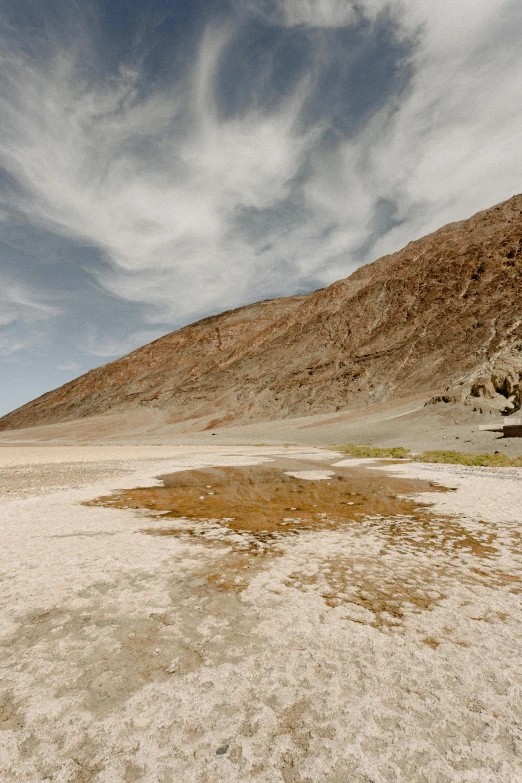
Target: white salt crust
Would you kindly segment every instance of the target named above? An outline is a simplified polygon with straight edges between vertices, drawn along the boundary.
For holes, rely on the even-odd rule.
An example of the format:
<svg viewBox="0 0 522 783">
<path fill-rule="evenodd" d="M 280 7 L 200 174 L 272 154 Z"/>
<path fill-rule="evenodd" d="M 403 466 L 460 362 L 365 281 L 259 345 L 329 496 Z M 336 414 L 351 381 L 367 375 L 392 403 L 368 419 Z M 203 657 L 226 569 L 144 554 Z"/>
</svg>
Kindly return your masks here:
<svg viewBox="0 0 522 783">
<path fill-rule="evenodd" d="M 229 536 L 215 523 L 201 524 L 201 538 L 145 535 L 141 529 L 168 524 L 133 511 L 80 505 L 114 489 L 151 485 L 163 473 L 199 466 L 253 464 L 277 457 L 332 458 L 332 454 L 296 449 L 96 447 L 49 449 L 47 463 L 43 449 L 0 449 L 4 489 L 0 501 L 0 631 L 0 781 L 52 781 L 56 783 L 143 781 L 153 783 L 401 783 L 410 781 L 480 783 L 522 781 L 522 619 L 521 470 L 496 470 L 410 464 L 386 466 L 387 471 L 453 487 L 455 492 L 425 494 L 422 499 L 432 503 L 433 529 L 416 529 L 408 518 L 391 521 L 376 516 L 342 530 L 304 533 L 262 544 L 268 554 L 241 554 L 242 538 Z M 459 529 L 488 554 L 446 539 L 440 515 L 456 515 Z"/>
<path fill-rule="evenodd" d="M 285 471 L 285 475 L 305 480 L 309 480 L 313 481 L 330 479 L 334 474 L 333 472 L 324 470 L 305 470 L 301 471 Z"/>
</svg>

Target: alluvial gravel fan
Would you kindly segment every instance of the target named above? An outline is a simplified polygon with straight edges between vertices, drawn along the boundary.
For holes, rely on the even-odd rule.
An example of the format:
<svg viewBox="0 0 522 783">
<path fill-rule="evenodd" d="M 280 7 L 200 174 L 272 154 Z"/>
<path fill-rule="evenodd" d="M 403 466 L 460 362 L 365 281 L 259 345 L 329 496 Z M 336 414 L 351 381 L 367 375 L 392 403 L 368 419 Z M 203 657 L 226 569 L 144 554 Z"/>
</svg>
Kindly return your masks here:
<svg viewBox="0 0 522 783">
<path fill-rule="evenodd" d="M 256 303 L 191 324 L 48 393 L 0 419 L 0 431 L 149 406 L 165 409 L 171 422 L 199 418 L 203 429 L 227 424 L 323 413 L 417 393 L 437 394 L 447 401 L 480 398 L 500 411 L 509 412 L 522 406 L 522 194 L 462 222 L 451 224 L 357 271 L 350 276 L 314 293 Z"/>
</svg>

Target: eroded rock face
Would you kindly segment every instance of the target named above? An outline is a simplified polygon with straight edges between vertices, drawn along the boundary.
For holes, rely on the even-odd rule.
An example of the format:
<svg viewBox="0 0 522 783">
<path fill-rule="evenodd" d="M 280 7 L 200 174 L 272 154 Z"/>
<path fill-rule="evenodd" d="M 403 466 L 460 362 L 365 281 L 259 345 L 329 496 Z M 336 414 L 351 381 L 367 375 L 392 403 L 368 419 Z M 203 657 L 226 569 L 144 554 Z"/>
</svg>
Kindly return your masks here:
<svg viewBox="0 0 522 783">
<path fill-rule="evenodd" d="M 170 334 L 118 360 L 90 372 L 0 419 L 0 429 L 18 428 L 152 405 L 167 410 L 169 422 L 201 418 L 201 427 L 214 428 L 224 424 L 328 412 L 341 408 L 365 406 L 369 403 L 447 388 L 440 397 L 478 398 L 514 408 L 520 407 L 520 371 L 508 356 L 519 357 L 522 338 L 522 194 L 465 221 L 451 224 L 395 253 L 357 270 L 352 276 L 311 294 L 262 302 L 202 320 Z"/>
<path fill-rule="evenodd" d="M 522 343 L 512 346 L 498 355 L 493 357 L 486 363 L 467 376 L 462 378 L 455 384 L 446 388 L 443 394 L 435 396 L 428 403 L 445 402 L 461 402 L 479 408 L 483 411 L 499 412 L 508 415 L 522 408 Z"/>
</svg>

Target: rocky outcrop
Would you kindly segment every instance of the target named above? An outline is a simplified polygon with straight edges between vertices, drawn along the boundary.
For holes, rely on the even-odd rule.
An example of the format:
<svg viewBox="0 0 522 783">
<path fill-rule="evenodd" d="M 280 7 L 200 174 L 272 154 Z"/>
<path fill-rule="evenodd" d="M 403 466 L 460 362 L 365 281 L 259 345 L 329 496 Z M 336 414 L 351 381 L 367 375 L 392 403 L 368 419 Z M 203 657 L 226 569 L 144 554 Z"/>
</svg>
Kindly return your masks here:
<svg viewBox="0 0 522 783">
<path fill-rule="evenodd" d="M 150 406 L 163 409 L 169 421 L 197 420 L 199 428 L 214 428 L 224 424 L 322 413 L 420 393 L 450 398 L 459 394 L 486 403 L 520 407 L 520 372 L 517 365 L 522 337 L 522 195 L 470 218 L 450 225 L 360 269 L 347 278 L 311 294 L 258 303 L 203 320 L 172 333 L 116 361 L 92 371 L 0 419 L 0 429 L 10 429 Z"/>
<path fill-rule="evenodd" d="M 474 371 L 446 388 L 443 393 L 430 399 L 427 404 L 442 402 L 448 403 L 455 402 L 463 403 L 483 412 L 500 413 L 507 416 L 522 409 L 522 342 L 502 351 L 487 362 L 474 369 Z"/>
</svg>

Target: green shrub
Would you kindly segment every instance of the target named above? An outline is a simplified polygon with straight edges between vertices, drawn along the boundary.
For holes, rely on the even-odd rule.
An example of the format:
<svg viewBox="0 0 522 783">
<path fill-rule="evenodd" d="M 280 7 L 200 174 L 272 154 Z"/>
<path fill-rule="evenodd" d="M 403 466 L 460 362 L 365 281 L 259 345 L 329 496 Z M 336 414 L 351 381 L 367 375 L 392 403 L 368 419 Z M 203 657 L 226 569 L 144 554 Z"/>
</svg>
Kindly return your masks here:
<svg viewBox="0 0 522 783">
<path fill-rule="evenodd" d="M 359 458 L 381 458 L 410 459 L 418 462 L 452 464 L 458 464 L 468 466 L 499 467 L 522 467 L 522 456 L 511 458 L 502 454 L 494 454 L 486 453 L 476 454 L 453 451 L 427 451 L 413 455 L 410 450 L 403 447 L 383 447 L 354 444 L 348 444 L 341 446 L 330 446 L 331 449 Z"/>
<path fill-rule="evenodd" d="M 522 457 L 517 457 L 511 458 L 502 454 L 495 454 L 483 453 L 479 454 L 465 453 L 454 451 L 426 451 L 413 457 L 413 460 L 420 462 L 433 463 L 456 464 L 471 466 L 498 467 L 522 467 Z"/>
<path fill-rule="evenodd" d="M 382 458 L 386 457 L 400 459 L 411 458 L 411 454 L 410 450 L 403 447 L 379 447 L 367 445 L 348 444 L 344 446 L 332 446 L 331 448 L 358 458 Z"/>
</svg>

